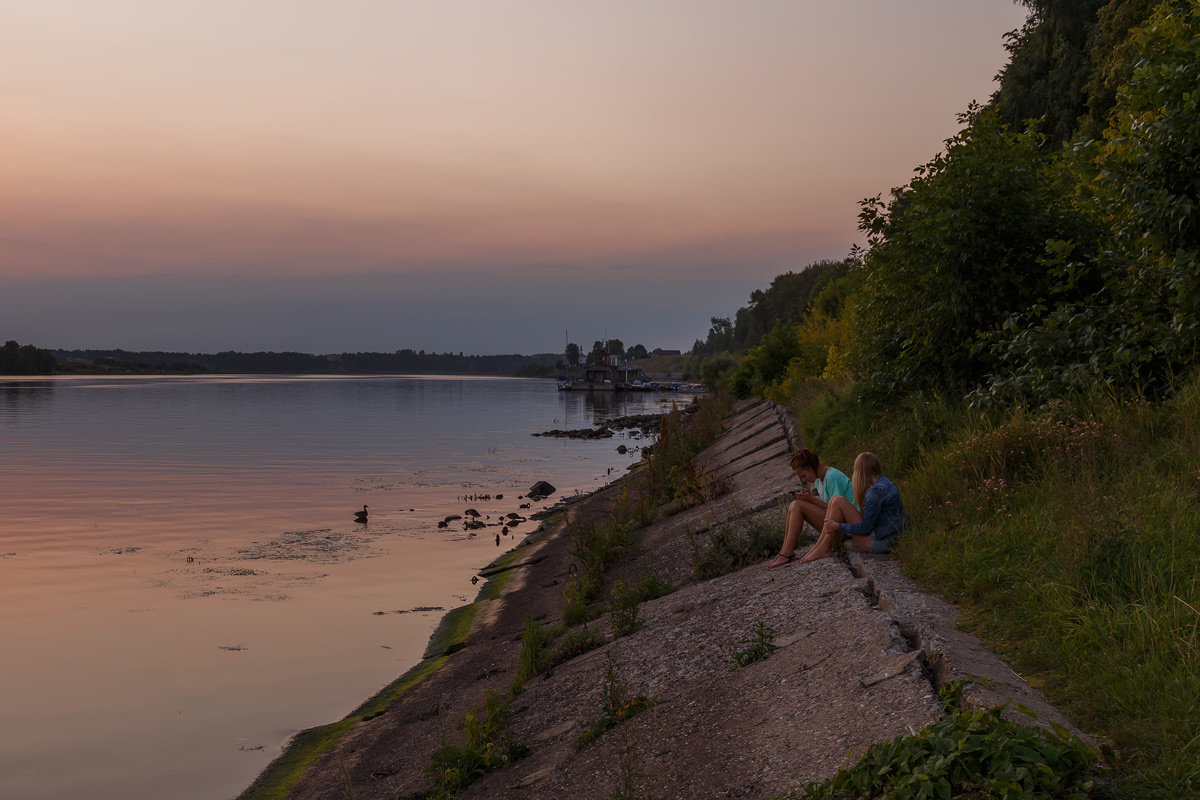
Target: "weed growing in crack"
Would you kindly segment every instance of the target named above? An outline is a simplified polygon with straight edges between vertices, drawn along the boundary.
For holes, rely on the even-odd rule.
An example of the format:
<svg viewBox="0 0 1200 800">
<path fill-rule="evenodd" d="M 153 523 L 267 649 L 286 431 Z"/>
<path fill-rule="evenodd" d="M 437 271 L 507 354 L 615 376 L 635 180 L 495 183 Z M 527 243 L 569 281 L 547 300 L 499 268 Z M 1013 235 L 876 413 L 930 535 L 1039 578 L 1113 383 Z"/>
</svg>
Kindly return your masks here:
<svg viewBox="0 0 1200 800">
<path fill-rule="evenodd" d="M 748 637 L 741 640 L 738 644 L 745 645 L 742 649 L 734 651 L 728 661 L 733 664 L 731 671 L 765 659 L 777 650 L 778 646 L 774 644 L 775 635 L 773 630 L 760 620 L 755 626 L 752 632 Z"/>
<path fill-rule="evenodd" d="M 623 581 L 617 580 L 613 584 L 610 594 L 609 611 L 611 627 L 615 637 L 621 637 L 635 632 L 641 628 L 643 623 L 638 614 L 640 599 L 637 593 L 628 590 Z"/>
<path fill-rule="evenodd" d="M 689 533 L 692 555 L 693 571 L 698 579 L 705 580 L 721 576 L 758 563 L 778 552 L 783 543 L 783 522 L 773 514 L 756 516 L 746 521 L 740 520 L 722 523 L 700 533 Z"/>
<path fill-rule="evenodd" d="M 429 796 L 430 800 L 448 800 L 458 794 L 475 780 L 492 771 L 500 769 L 526 756 L 531 752 L 528 746 L 514 741 L 507 733 L 500 736 L 511 705 L 511 694 L 502 696 L 492 690 L 486 693 L 483 708 L 468 713 L 463 717 L 464 741 L 462 746 L 446 745 L 432 755 L 431 762 L 424 771 L 435 774 L 435 789 Z"/>
<path fill-rule="evenodd" d="M 617 663 L 611 654 L 606 654 L 607 661 L 602 693 L 602 715 L 582 732 L 578 741 L 580 748 L 606 731 L 654 705 L 653 701 L 644 695 L 637 695 L 632 698 L 628 697 L 622 681 Z"/>
</svg>

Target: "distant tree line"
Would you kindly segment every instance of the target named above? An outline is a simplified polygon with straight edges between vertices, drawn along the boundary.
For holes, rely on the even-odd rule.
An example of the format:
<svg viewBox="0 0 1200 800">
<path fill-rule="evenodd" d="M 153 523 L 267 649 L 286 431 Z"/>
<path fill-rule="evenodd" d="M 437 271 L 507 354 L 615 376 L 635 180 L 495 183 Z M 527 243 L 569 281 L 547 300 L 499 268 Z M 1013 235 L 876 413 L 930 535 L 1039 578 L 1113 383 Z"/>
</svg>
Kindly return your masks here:
<svg viewBox="0 0 1200 800">
<path fill-rule="evenodd" d="M 510 376 L 538 374 L 541 369 L 553 370 L 560 365 L 562 357 L 556 354 L 519 355 L 465 355 L 461 353 L 429 353 L 405 349 L 390 353 L 364 352 L 318 355 L 296 352 L 251 352 L 225 351 L 213 354 L 155 351 L 112 350 L 57 350 L 56 357 L 65 362 L 103 363 L 112 366 L 178 372 L 338 374 L 343 373 L 418 373 Z"/>
<path fill-rule="evenodd" d="M 798 272 L 789 271 L 776 277 L 767 289 L 752 291 L 748 305 L 738 310 L 734 317 L 712 317 L 709 332 L 705 340 L 697 339 L 693 345 L 692 354 L 703 358 L 725 352 L 739 352 L 759 345 L 765 336 L 781 323 L 795 323 L 804 318 L 813 303 L 826 286 L 847 274 L 857 261 L 853 257 L 843 260 L 822 260 L 809 265 Z"/>
<path fill-rule="evenodd" d="M 47 350 L 39 349 L 32 345 L 22 346 L 14 340 L 8 340 L 0 350 L 0 374 L 46 374 L 55 371 L 57 364 L 54 354 Z"/>
</svg>

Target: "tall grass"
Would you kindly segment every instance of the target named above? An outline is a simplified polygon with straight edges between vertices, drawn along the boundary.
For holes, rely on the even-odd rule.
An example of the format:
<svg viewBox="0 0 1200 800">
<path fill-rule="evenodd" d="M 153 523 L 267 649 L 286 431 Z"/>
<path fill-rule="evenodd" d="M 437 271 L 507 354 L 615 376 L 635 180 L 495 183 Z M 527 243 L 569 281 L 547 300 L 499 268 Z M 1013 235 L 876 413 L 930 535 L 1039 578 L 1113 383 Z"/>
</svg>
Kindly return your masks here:
<svg viewBox="0 0 1200 800">
<path fill-rule="evenodd" d="M 964 624 L 987 640 L 1080 725 L 1100 737 L 1114 767 L 1113 794 L 1133 798 L 1200 797 L 1200 514 L 1200 382 L 1197 378 L 1165 405 L 1123 400 L 1097 392 L 1033 412 L 1016 411 L 1003 418 L 984 417 L 947 406 L 931 415 L 954 423 L 917 448 L 911 446 L 923 415 L 912 408 L 888 413 L 892 427 L 875 426 L 875 440 L 851 445 L 894 456 L 891 466 L 884 455 L 885 472 L 897 479 L 914 524 L 902 537 L 899 554 L 909 574 L 955 601 L 964 610 Z M 831 397 L 805 413 L 830 441 L 845 442 L 845 416 L 829 418 L 831 410 L 853 409 L 846 397 Z"/>
</svg>

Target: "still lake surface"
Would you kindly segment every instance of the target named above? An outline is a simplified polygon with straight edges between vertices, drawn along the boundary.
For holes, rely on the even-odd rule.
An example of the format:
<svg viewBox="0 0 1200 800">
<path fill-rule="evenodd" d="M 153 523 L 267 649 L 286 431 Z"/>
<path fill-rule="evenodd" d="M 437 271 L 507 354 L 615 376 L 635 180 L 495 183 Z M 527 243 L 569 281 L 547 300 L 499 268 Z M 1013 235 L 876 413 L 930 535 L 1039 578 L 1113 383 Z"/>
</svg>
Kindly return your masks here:
<svg viewBox="0 0 1200 800">
<path fill-rule="evenodd" d="M 243 790 L 297 730 L 337 720 L 417 661 L 442 613 L 473 598 L 472 574 L 537 527 L 529 521 L 496 546 L 494 527 L 470 536 L 456 523 L 438 530 L 437 521 L 472 506 L 493 520 L 518 509 L 520 496 L 538 479 L 552 482 L 562 495 L 598 488 L 634 462 L 640 439 L 573 440 L 531 436 L 552 428 L 586 428 L 598 418 L 659 411 L 674 397 L 651 394 L 599 397 L 557 392 L 549 381 L 450 377 L 30 377 L 0 381 L 0 797 L 46 800 L 68 797 L 224 800 Z M 371 508 L 368 525 L 352 521 L 364 504 Z"/>
</svg>

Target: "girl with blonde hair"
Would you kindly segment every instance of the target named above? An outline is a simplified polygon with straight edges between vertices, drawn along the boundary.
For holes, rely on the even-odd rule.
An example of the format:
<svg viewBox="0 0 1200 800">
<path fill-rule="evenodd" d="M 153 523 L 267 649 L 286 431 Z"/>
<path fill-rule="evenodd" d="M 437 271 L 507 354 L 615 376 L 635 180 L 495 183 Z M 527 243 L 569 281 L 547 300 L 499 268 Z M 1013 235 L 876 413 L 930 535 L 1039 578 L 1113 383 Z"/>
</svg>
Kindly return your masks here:
<svg viewBox="0 0 1200 800">
<path fill-rule="evenodd" d="M 852 481 L 854 497 L 858 507 L 843 498 L 834 498 L 830 504 L 817 542 L 800 561 L 806 563 L 833 555 L 833 548 L 844 534 L 849 536 L 854 547 L 863 552 L 880 554 L 890 552 L 908 522 L 898 488 L 882 472 L 878 458 L 873 453 L 863 452 L 855 460 Z"/>
</svg>

